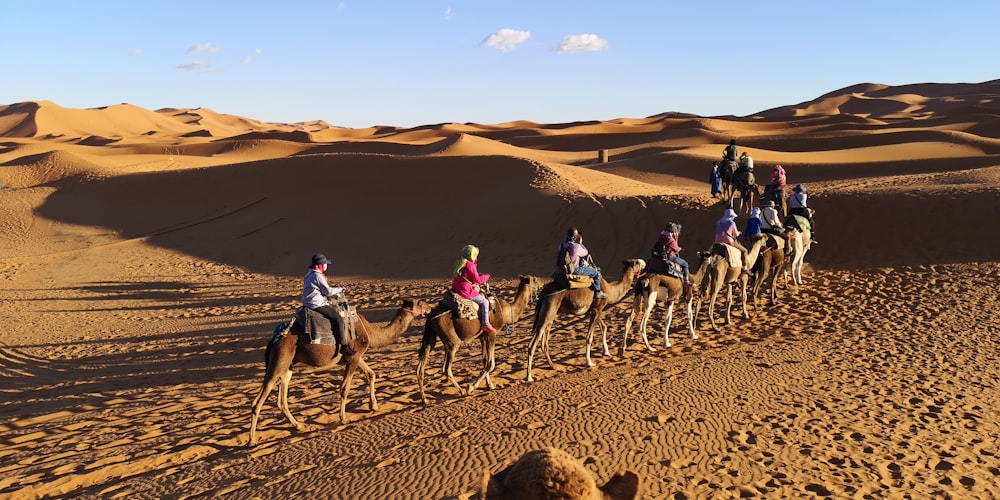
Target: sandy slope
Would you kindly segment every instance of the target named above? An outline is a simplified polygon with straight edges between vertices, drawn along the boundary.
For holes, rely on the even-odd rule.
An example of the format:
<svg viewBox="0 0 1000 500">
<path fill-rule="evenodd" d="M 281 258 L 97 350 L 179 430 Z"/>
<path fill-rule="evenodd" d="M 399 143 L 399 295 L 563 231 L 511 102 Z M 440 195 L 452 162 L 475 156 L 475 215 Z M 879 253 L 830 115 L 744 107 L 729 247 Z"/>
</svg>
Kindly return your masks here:
<svg viewBox="0 0 1000 500">
<path fill-rule="evenodd" d="M 201 109 L 145 110 L 128 105 L 76 111 L 45 102 L 0 106 L 0 311 L 6 325 L 0 337 L 0 498 L 186 498 L 191 496 L 385 498 L 469 498 L 484 470 L 496 470 L 528 449 L 555 445 L 578 457 L 601 479 L 626 468 L 640 473 L 642 498 L 816 497 L 857 498 L 998 497 L 999 375 L 1000 239 L 992 229 L 1000 216 L 1000 108 L 997 82 L 979 84 L 859 85 L 810 101 L 743 118 L 676 115 L 567 124 L 449 124 L 412 128 L 339 129 L 325 123 L 269 124 Z M 369 320 L 386 323 L 406 297 L 437 301 L 459 247 L 470 242 L 482 247 L 480 268 L 493 274 L 501 299 L 512 296 L 518 274 L 549 275 L 555 245 L 568 226 L 579 226 L 610 280 L 620 279 L 622 259 L 642 257 L 666 220 L 684 223 L 684 256 L 707 247 L 724 205 L 707 194 L 707 167 L 733 136 L 754 156 L 761 177 L 777 162 L 812 192 L 820 243 L 809 252 L 804 286 L 783 286 L 778 305 L 751 307 L 752 315 L 712 333 L 702 311 L 697 341 L 686 338 L 677 316 L 669 350 L 663 347 L 662 324 L 648 332 L 655 352 L 647 352 L 633 333 L 620 353 L 630 298 L 609 309 L 609 354 L 596 340 L 594 370 L 583 367 L 586 322 L 572 317 L 558 321 L 550 350 L 557 367 L 535 360 L 535 383 L 524 382 L 533 308 L 497 344 L 496 390 L 465 396 L 446 383 L 440 347 L 432 353 L 427 376 L 433 405 L 421 405 L 414 376 L 422 319 L 398 342 L 365 358 L 378 374 L 379 412 L 371 413 L 360 381 L 351 391 L 346 425 L 337 420 L 340 369 L 297 368 L 290 393 L 291 409 L 311 429 L 296 433 L 269 399 L 262 415 L 260 445 L 246 448 L 249 406 L 263 375 L 263 347 L 274 325 L 292 316 L 309 255 L 320 250 L 335 259 L 331 274 Z M 455 374 L 465 383 L 478 373 L 478 346 L 461 348 Z M 609 150 L 610 162 L 597 163 L 599 149 Z"/>
</svg>

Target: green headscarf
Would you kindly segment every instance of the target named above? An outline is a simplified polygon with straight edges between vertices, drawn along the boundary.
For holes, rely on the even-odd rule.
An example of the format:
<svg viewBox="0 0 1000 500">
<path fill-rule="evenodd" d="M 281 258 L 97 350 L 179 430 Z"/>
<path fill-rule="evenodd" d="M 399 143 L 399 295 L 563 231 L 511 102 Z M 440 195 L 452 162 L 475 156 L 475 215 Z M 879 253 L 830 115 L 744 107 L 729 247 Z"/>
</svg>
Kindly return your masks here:
<svg viewBox="0 0 1000 500">
<path fill-rule="evenodd" d="M 468 261 L 472 261 L 474 262 L 478 259 L 479 249 L 473 245 L 467 245 L 462 248 L 462 257 L 456 261 L 453 271 L 453 276 L 458 275 L 465 266 Z"/>
</svg>

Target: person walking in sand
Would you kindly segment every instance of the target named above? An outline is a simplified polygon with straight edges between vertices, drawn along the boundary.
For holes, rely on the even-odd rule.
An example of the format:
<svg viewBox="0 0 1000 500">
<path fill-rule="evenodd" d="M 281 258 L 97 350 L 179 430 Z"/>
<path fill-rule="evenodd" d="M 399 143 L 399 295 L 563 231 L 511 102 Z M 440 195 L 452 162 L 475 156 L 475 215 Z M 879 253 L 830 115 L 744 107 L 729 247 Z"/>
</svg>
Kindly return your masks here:
<svg viewBox="0 0 1000 500">
<path fill-rule="evenodd" d="M 713 198 L 714 198 L 721 194 L 722 190 L 722 178 L 719 170 L 719 166 L 718 162 L 713 162 L 710 172 L 709 181 L 711 189 L 711 194 Z"/>
</svg>

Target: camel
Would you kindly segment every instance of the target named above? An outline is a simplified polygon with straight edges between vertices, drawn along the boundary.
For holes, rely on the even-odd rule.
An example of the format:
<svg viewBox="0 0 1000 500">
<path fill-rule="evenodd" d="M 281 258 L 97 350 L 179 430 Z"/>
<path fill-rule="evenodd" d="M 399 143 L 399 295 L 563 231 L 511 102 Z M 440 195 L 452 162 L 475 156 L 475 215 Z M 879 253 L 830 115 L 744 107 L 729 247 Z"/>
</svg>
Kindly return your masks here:
<svg viewBox="0 0 1000 500">
<path fill-rule="evenodd" d="M 787 260 L 790 264 L 791 268 L 792 281 L 798 286 L 802 286 L 802 276 L 801 274 L 804 262 L 804 258 L 811 245 L 811 234 L 809 230 L 799 231 L 794 225 L 788 224 L 785 228 L 790 248 L 790 252 Z"/>
<path fill-rule="evenodd" d="M 738 211 L 744 214 L 749 214 L 752 208 L 753 200 L 760 197 L 759 187 L 756 183 L 752 172 L 742 172 L 733 178 L 733 189 L 729 199 L 729 206 L 733 208 L 733 200 L 736 196 L 736 192 L 739 192 L 740 207 Z"/>
<path fill-rule="evenodd" d="M 719 292 L 724 285 L 727 289 L 726 325 L 731 324 L 731 312 L 733 301 L 733 286 L 739 286 L 743 317 L 748 319 L 747 300 L 747 286 L 749 273 L 744 271 L 753 267 L 764 244 L 764 238 L 756 238 L 747 253 L 746 260 L 740 267 L 730 266 L 725 249 L 722 244 L 713 244 L 709 265 L 709 270 L 702 279 L 706 286 L 701 287 L 703 295 L 710 295 L 708 314 L 711 326 L 714 331 L 720 331 L 715 322 L 714 311 L 714 305 Z"/>
<path fill-rule="evenodd" d="M 785 264 L 785 240 L 773 234 L 763 233 L 767 239 L 764 247 L 751 271 L 752 280 L 751 295 L 753 303 L 756 307 L 757 296 L 762 286 L 767 286 L 769 293 L 769 305 L 775 305 L 777 301 L 777 287 L 778 275 L 784 272 Z"/>
<path fill-rule="evenodd" d="M 444 372 L 455 387 L 462 391 L 452 372 L 452 366 L 457 352 L 460 345 L 477 338 L 481 339 L 483 369 L 479 378 L 469 386 L 465 394 L 472 394 L 485 379 L 490 390 L 496 388 L 489 374 L 495 369 L 495 350 L 496 334 L 489 334 L 481 330 L 481 320 L 457 319 L 452 317 L 451 310 L 446 304 L 439 304 L 430 312 L 430 317 L 426 322 L 419 352 L 419 359 L 417 367 L 417 380 L 422 400 L 425 405 L 430 403 L 424 389 L 424 370 L 428 353 L 434 346 L 439 337 L 445 348 Z M 497 300 L 490 310 L 490 323 L 498 330 L 507 325 L 513 325 L 530 304 L 537 300 L 542 281 L 538 277 L 524 275 L 520 277 L 520 282 L 511 303 Z"/>
<path fill-rule="evenodd" d="M 732 160 L 724 160 L 719 163 L 719 174 L 722 181 L 723 191 L 724 198 L 729 201 L 731 207 L 731 203 L 733 196 L 733 177 L 736 166 L 736 161 Z"/>
<path fill-rule="evenodd" d="M 483 476 L 476 498 L 483 500 L 537 500 L 560 499 L 589 500 L 632 500 L 638 497 L 639 477 L 636 473 L 628 470 L 614 475 L 604 486 L 598 486 L 592 473 L 576 458 L 564 451 L 556 448 L 548 447 L 526 452 L 516 462 L 492 476 L 486 471 Z"/>
<path fill-rule="evenodd" d="M 628 259 L 623 262 L 624 270 L 622 278 L 618 282 L 609 283 L 601 275 L 601 290 L 607 294 L 606 298 L 596 300 L 594 291 L 589 288 L 579 288 L 567 289 L 565 285 L 556 281 L 549 282 L 542 290 L 536 310 L 527 364 L 527 382 L 533 382 L 532 369 L 534 353 L 539 344 L 543 344 L 543 350 L 550 367 L 556 369 L 548 350 L 548 338 L 552 324 L 558 314 L 582 315 L 586 314 L 590 316 L 585 353 L 585 365 L 590 368 L 596 365 L 591 358 L 591 348 L 595 330 L 600 325 L 605 356 L 611 356 L 607 343 L 607 325 L 603 318 L 604 311 L 608 304 L 616 303 L 631 291 L 632 285 L 645 268 L 646 264 L 643 259 Z"/>
<path fill-rule="evenodd" d="M 256 429 L 260 412 L 269 393 L 278 385 L 278 406 L 290 423 L 300 431 L 307 428 L 296 421 L 289 409 L 287 396 L 292 374 L 291 367 L 295 362 L 318 368 L 329 367 L 341 358 L 338 346 L 310 344 L 301 324 L 295 324 L 270 341 L 265 350 L 265 361 L 266 373 L 261 387 L 252 405 L 249 446 L 257 445 Z M 369 382 L 370 411 L 378 411 L 378 405 L 375 392 L 375 373 L 363 359 L 366 352 L 373 348 L 385 347 L 396 341 L 406 330 L 417 316 L 425 316 L 430 310 L 430 305 L 418 299 L 406 299 L 392 320 L 383 326 L 373 325 L 359 313 L 356 325 L 356 338 L 347 342 L 356 354 L 346 359 L 346 365 L 340 389 L 340 420 L 344 423 L 346 414 L 347 393 L 355 372 L 360 369 Z"/>
<path fill-rule="evenodd" d="M 627 317 L 620 355 L 624 355 L 631 326 L 637 317 L 642 314 L 639 326 L 640 332 L 647 351 L 656 352 L 649 343 L 646 331 L 650 315 L 657 303 L 665 303 L 664 348 L 673 347 L 669 340 L 669 329 L 672 323 L 673 308 L 677 302 L 682 300 L 685 304 L 687 309 L 688 330 L 691 339 L 698 339 L 694 326 L 694 315 L 691 308 L 695 298 L 698 294 L 696 287 L 684 287 L 682 279 L 662 274 L 650 274 L 638 280 L 634 286 L 635 292 L 632 310 Z M 701 283 L 703 277 L 707 271 L 711 254 L 707 252 L 699 252 L 700 260 L 697 271 L 689 276 L 691 281 L 696 284 Z"/>
</svg>

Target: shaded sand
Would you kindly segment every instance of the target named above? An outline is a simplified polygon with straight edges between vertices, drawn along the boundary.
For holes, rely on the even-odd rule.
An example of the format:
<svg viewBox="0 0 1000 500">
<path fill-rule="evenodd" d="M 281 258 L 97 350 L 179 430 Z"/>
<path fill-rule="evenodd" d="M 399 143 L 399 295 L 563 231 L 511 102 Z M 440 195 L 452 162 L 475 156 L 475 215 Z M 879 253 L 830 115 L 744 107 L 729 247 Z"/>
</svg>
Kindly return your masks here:
<svg viewBox="0 0 1000 500">
<path fill-rule="evenodd" d="M 526 122 L 342 129 L 322 122 L 273 124 L 196 109 L 146 110 L 128 105 L 78 111 L 41 101 L 0 107 L 0 313 L 5 321 L 0 343 L 0 498 L 72 497 L 77 498 L 470 498 L 485 471 L 497 472 L 528 450 L 551 446 L 568 451 L 601 479 L 626 469 L 639 473 L 641 498 L 857 498 L 1000 497 L 1000 322 L 1000 236 L 1000 83 L 977 84 L 858 85 L 806 102 L 742 117 L 700 117 L 672 113 L 646 118 L 548 125 Z M 595 338 L 595 369 L 584 368 L 585 320 L 557 319 L 549 348 L 555 366 L 536 356 L 533 384 L 525 381 L 533 307 L 497 343 L 496 389 L 464 396 L 445 380 L 441 345 L 431 352 L 426 375 L 431 406 L 421 404 L 414 375 L 424 320 L 417 320 L 399 342 L 365 356 L 377 375 L 378 412 L 369 412 L 366 388 L 358 379 L 349 394 L 346 424 L 338 421 L 340 368 L 316 369 L 296 365 L 289 395 L 291 410 L 308 429 L 297 432 L 282 416 L 273 393 L 261 414 L 259 446 L 246 447 L 252 400 L 264 375 L 263 349 L 275 324 L 292 317 L 309 256 L 320 250 L 335 260 L 330 273 L 369 320 L 385 324 L 405 298 L 439 299 L 460 246 L 474 242 L 500 296 L 510 298 L 521 274 L 548 276 L 558 240 L 570 225 L 578 227 L 609 278 L 619 279 L 623 259 L 643 257 L 666 220 L 682 222 L 686 258 L 707 247 L 725 204 L 708 196 L 707 168 L 733 136 L 754 158 L 762 178 L 776 162 L 787 166 L 790 182 L 808 185 L 821 243 L 808 252 L 803 286 L 782 285 L 777 306 L 760 304 L 714 333 L 702 308 L 696 341 L 686 338 L 683 313 L 675 313 L 671 348 L 663 348 L 661 309 L 650 323 L 651 353 L 632 335 L 624 353 L 618 352 L 631 297 L 608 308 L 609 352 Z M 480 373 L 479 347 L 475 341 L 459 349 L 454 373 L 464 386 Z M 599 149 L 609 150 L 610 162 L 597 163 Z"/>
</svg>

